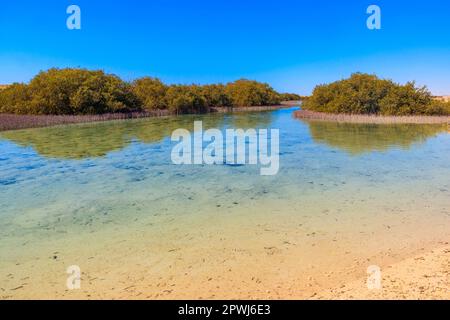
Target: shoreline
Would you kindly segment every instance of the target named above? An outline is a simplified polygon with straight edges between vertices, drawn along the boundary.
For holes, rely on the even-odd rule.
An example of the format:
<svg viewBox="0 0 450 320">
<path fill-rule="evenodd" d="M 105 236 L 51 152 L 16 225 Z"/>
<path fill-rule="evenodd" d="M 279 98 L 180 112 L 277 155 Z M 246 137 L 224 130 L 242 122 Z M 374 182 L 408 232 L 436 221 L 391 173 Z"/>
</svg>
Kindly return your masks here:
<svg viewBox="0 0 450 320">
<path fill-rule="evenodd" d="M 294 116 L 299 119 L 319 121 L 327 121 L 347 123 L 376 124 L 450 124 L 450 116 L 390 116 L 368 115 L 335 114 L 331 114 L 305 110 L 299 110 L 294 112 Z"/>
<path fill-rule="evenodd" d="M 173 116 L 178 116 L 178 115 L 167 110 L 157 110 L 149 112 L 115 113 L 96 115 L 30 115 L 0 114 L 0 132 L 25 129 L 49 127 L 53 126 L 75 124 L 102 122 L 108 121 L 150 118 L 157 118 Z M 210 113 L 224 113 L 247 112 L 258 112 L 278 110 L 298 105 L 298 103 L 284 102 L 282 104 L 274 106 L 237 107 L 231 108 L 226 107 L 220 108 L 211 108 Z"/>
<path fill-rule="evenodd" d="M 239 107 L 228 107 L 212 108 L 212 112 L 209 113 L 229 113 L 250 112 L 258 112 L 271 111 L 289 108 L 300 105 L 298 103 L 284 102 L 281 103 L 283 104 L 272 106 L 261 106 Z"/>
<path fill-rule="evenodd" d="M 149 113 L 142 112 L 130 113 L 117 113 L 98 115 L 27 115 L 5 114 L 0 114 L 0 132 L 35 128 L 39 128 L 63 125 L 90 123 L 120 120 L 136 119 L 145 118 L 170 116 L 168 112 L 157 111 Z"/>
</svg>

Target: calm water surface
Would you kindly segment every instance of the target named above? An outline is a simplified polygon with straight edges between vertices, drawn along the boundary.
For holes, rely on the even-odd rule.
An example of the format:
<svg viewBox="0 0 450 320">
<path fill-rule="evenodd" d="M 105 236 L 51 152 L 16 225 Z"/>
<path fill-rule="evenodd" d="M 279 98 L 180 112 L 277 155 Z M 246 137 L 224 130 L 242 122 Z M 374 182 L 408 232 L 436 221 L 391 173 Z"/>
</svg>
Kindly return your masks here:
<svg viewBox="0 0 450 320">
<path fill-rule="evenodd" d="M 385 264 L 425 248 L 436 246 L 449 240 L 450 220 L 450 136 L 446 126 L 418 125 L 371 125 L 300 121 L 292 117 L 292 109 L 271 112 L 225 115 L 187 116 L 162 119 L 148 119 L 4 132 L 0 136 L 0 296 L 5 297 L 101 297 L 184 298 L 247 297 L 305 297 L 308 281 L 314 275 L 313 287 L 327 287 L 323 274 L 339 273 L 333 281 L 337 284 L 344 274 L 364 274 L 368 263 Z M 171 131 L 180 128 L 192 130 L 194 120 L 202 120 L 205 128 L 280 128 L 280 170 L 277 176 L 262 177 L 256 166 L 176 166 L 171 163 L 170 154 L 174 145 L 170 140 Z M 65 267 L 79 265 L 85 277 L 84 289 L 72 294 L 65 289 Z"/>
</svg>

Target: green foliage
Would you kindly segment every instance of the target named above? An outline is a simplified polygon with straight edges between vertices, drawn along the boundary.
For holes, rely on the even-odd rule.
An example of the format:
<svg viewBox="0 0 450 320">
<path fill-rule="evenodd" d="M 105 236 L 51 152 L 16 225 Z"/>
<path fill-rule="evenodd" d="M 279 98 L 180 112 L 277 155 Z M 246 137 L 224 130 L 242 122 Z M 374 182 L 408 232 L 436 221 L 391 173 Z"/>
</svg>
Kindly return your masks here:
<svg viewBox="0 0 450 320">
<path fill-rule="evenodd" d="M 433 102 L 429 105 L 428 105 L 426 109 L 425 114 L 432 115 L 439 115 L 441 116 L 450 115 L 450 102 L 448 102 L 433 100 Z"/>
<path fill-rule="evenodd" d="M 380 109 L 380 113 L 384 115 L 408 115 L 427 114 L 427 107 L 431 105 L 433 101 L 431 94 L 425 87 L 421 88 L 416 88 L 414 83 L 410 82 L 403 86 L 399 85 L 393 85 L 384 97 L 379 101 Z"/>
<path fill-rule="evenodd" d="M 331 113 L 396 115 L 397 116 L 408 115 L 421 115 L 450 114 L 444 104 L 438 105 L 433 100 L 431 94 L 425 87 L 417 88 L 413 82 L 402 85 L 393 82 L 389 80 L 380 79 L 374 75 L 355 73 L 350 78 L 325 85 L 320 85 L 315 88 L 312 96 L 305 100 L 302 107 L 307 110 Z"/>
<path fill-rule="evenodd" d="M 164 84 L 158 79 L 149 77 L 145 77 L 140 79 L 135 80 L 132 84 L 132 88 L 133 92 L 136 96 L 141 102 L 144 109 L 149 110 L 153 110 L 164 109 L 167 107 L 166 104 L 165 97 L 168 87 Z"/>
<path fill-rule="evenodd" d="M 2 112 L 6 112 L 22 114 L 52 114 L 56 115 L 89 114 L 99 114 L 111 112 L 124 112 L 131 111 L 139 104 L 137 99 L 131 91 L 130 86 L 114 75 L 108 75 L 101 71 L 90 71 L 82 69 L 52 69 L 39 73 L 28 85 L 22 84 L 16 84 L 7 88 L 0 93 L 0 104 Z"/>
<path fill-rule="evenodd" d="M 303 100 L 303 109 L 315 111 L 333 113 L 394 115 L 450 115 L 450 103 L 434 100 L 426 87 L 419 88 L 412 82 L 402 85 L 367 74 L 357 73 L 346 79 L 326 85 L 320 85 L 315 88 L 312 96 L 307 98 L 287 93 L 279 94 L 267 84 L 243 79 L 224 85 L 220 84 L 204 85 L 177 85 L 167 86 L 158 79 L 147 77 L 135 80 L 130 84 L 113 75 L 106 74 L 102 71 L 91 71 L 84 69 L 52 69 L 40 73 L 27 84 L 15 84 L 0 88 L 0 112 L 20 114 L 50 114 L 59 115 L 96 114 L 167 109 L 174 113 L 204 113 L 215 107 L 238 107 L 276 105 L 282 101 Z"/>
<path fill-rule="evenodd" d="M 302 96 L 297 94 L 289 93 L 283 93 L 279 95 L 281 96 L 280 97 L 281 101 L 300 101 L 304 99 L 305 97 Z"/>
<path fill-rule="evenodd" d="M 225 90 L 227 94 L 231 99 L 233 106 L 245 107 L 248 106 L 276 105 L 280 103 L 281 99 L 279 94 L 267 84 L 249 80 L 241 79 L 227 85 Z"/>
<path fill-rule="evenodd" d="M 225 86 L 221 84 L 214 84 L 212 85 L 206 85 L 201 87 L 202 91 L 202 94 L 206 101 L 206 104 L 210 107 L 232 107 L 232 100 L 230 96 L 226 94 Z"/>
<path fill-rule="evenodd" d="M 167 108 L 171 111 L 177 114 L 196 113 L 203 113 L 209 110 L 206 100 L 202 93 L 202 88 L 194 85 L 190 86 L 174 85 L 169 87 L 166 93 L 166 98 Z"/>
<path fill-rule="evenodd" d="M 243 79 L 226 85 L 214 84 L 201 86 L 197 85 L 177 85 L 167 86 L 158 79 L 147 77 L 135 80 L 130 84 L 123 81 L 115 75 L 106 74 L 102 71 L 91 71 L 84 69 L 52 69 L 40 73 L 27 84 L 14 84 L 0 90 L 0 113 L 29 114 L 76 115 L 139 111 L 149 111 L 167 109 L 175 113 L 201 113 L 208 112 L 211 108 L 220 107 L 278 105 L 283 98 L 288 100 L 299 99 L 297 95 L 280 95 L 267 84 Z"/>
<path fill-rule="evenodd" d="M 31 97 L 28 86 L 24 84 L 15 83 L 11 85 L 0 91 L 0 112 L 5 113 L 12 113 L 25 114 L 29 113 L 29 104 L 26 102 L 30 101 Z"/>
</svg>

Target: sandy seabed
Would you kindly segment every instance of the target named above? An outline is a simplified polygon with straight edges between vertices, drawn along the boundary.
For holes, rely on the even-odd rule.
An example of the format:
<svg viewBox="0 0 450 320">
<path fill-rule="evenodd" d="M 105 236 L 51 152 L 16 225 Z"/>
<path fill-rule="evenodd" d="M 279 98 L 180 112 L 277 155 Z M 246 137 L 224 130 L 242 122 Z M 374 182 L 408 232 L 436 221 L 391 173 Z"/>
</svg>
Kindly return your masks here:
<svg viewBox="0 0 450 320">
<path fill-rule="evenodd" d="M 263 121 L 263 125 L 283 128 L 282 171 L 274 178 L 259 176 L 257 168 L 221 166 L 183 167 L 166 164 L 171 149 L 170 144 L 133 142 L 112 151 L 103 157 L 80 160 L 58 159 L 59 154 L 74 154 L 73 146 L 89 144 L 97 145 L 100 137 L 112 137 L 103 131 L 84 130 L 84 126 L 68 135 L 62 129 L 50 135 L 68 143 L 66 147 L 52 155 L 53 146 L 43 143 L 40 155 L 30 148 L 14 145 L 8 140 L 2 141 L 0 201 L 0 299 L 360 299 L 448 299 L 450 225 L 449 136 L 445 133 L 404 144 L 404 135 L 399 135 L 400 146 L 390 146 L 393 130 L 376 138 L 388 147 L 366 149 L 373 131 L 350 130 L 342 137 L 342 131 L 320 127 L 318 131 L 343 140 L 331 147 L 315 142 L 307 124 L 292 118 L 291 112 L 278 111 L 271 121 Z M 368 290 L 366 283 L 369 266 L 379 266 L 382 273 L 381 290 Z M 67 288 L 67 267 L 75 265 L 81 268 L 81 289 L 72 291 Z M 360 139 L 364 151 L 338 147 L 354 135 Z M 235 120 L 267 118 L 272 113 L 258 113 L 250 117 L 233 116 Z M 30 130 L 33 137 L 46 130 Z M 132 129 L 143 124 L 133 122 Z"/>
<path fill-rule="evenodd" d="M 437 240 L 446 238 L 446 227 L 417 230 L 417 237 L 424 240 L 411 244 L 408 236 L 412 226 L 419 222 L 399 224 L 396 218 L 388 228 L 382 221 L 388 214 L 363 220 L 369 227 L 352 230 L 354 220 L 351 216 L 343 217 L 337 222 L 323 214 L 320 224 L 306 216 L 295 217 L 281 212 L 269 219 L 256 211 L 251 216 L 232 211 L 225 217 L 204 216 L 195 218 L 163 216 L 159 218 L 134 223 L 125 229 L 118 227 L 84 232 L 82 237 L 70 235 L 55 241 L 42 241 L 37 245 L 25 242 L 27 259 L 23 259 L 24 251 L 19 255 L 10 254 L 8 263 L 2 267 L 1 299 L 266 299 L 449 299 L 450 249 L 447 241 Z M 367 290 L 367 267 L 378 264 L 382 272 L 382 290 Z M 66 268 L 71 265 L 79 265 L 82 271 L 81 290 L 68 290 Z"/>
<path fill-rule="evenodd" d="M 447 300 L 450 299 L 450 247 L 447 246 L 442 248 L 426 252 L 413 258 L 409 258 L 395 264 L 387 266 L 382 272 L 381 288 L 377 289 L 368 289 L 367 278 L 363 278 L 346 284 L 338 288 L 333 288 L 317 295 L 317 299 L 330 299 L 337 300 L 354 299 L 387 300 L 399 299 L 418 300 L 423 299 L 432 300 L 443 299 Z"/>
</svg>

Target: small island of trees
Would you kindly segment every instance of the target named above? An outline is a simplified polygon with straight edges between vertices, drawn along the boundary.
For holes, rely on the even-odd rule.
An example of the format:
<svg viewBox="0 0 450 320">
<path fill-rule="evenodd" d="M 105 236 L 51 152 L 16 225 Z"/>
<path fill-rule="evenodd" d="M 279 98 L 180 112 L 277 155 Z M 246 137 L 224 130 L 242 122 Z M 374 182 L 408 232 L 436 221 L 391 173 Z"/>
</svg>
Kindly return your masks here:
<svg viewBox="0 0 450 320">
<path fill-rule="evenodd" d="M 409 82 L 403 86 L 390 80 L 381 79 L 374 75 L 359 73 L 355 73 L 349 78 L 325 85 L 320 85 L 315 88 L 312 95 L 303 101 L 302 109 L 311 111 L 336 114 L 369 115 L 392 116 L 446 116 L 450 115 L 450 102 L 435 100 L 429 90 L 425 87 L 417 87 L 414 82 Z"/>
</svg>

